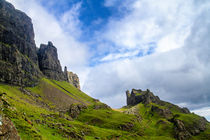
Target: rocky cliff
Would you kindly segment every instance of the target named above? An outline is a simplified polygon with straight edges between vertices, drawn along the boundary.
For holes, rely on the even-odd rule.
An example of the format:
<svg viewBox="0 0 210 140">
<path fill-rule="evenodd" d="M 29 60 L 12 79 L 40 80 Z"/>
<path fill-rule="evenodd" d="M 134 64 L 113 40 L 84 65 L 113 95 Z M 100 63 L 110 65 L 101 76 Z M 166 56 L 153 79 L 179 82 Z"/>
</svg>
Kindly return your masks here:
<svg viewBox="0 0 210 140">
<path fill-rule="evenodd" d="M 41 77 L 45 76 L 50 79 L 68 81 L 68 76 L 65 77 L 63 72 L 59 61 L 56 47 L 50 42 L 46 45 L 42 44 L 39 49 L 36 47 L 34 39 L 34 32 L 32 23 L 30 18 L 24 13 L 20 11 L 15 9 L 14 6 L 4 0 L 0 0 L 0 82 L 16 85 L 27 86 L 35 86 L 39 81 Z M 71 82 L 75 86 L 79 87 L 75 80 L 77 76 L 70 74 Z"/>
<path fill-rule="evenodd" d="M 48 44 L 47 45 L 41 44 L 40 46 L 40 50 L 39 48 L 38 53 L 39 67 L 41 71 L 42 71 L 44 75 L 51 79 L 60 80 L 64 80 L 65 82 L 66 78 L 65 79 L 64 74 L 61 67 L 60 62 L 58 59 L 58 57 L 57 50 L 55 46 L 53 46 L 52 42 L 48 42 Z"/>
<path fill-rule="evenodd" d="M 36 47 L 34 39 L 34 35 L 33 26 L 30 19 L 27 15 L 20 11 L 15 9 L 11 4 L 3 0 L 0 0 L 0 82 L 5 82 L 11 84 L 20 85 L 31 86 L 35 85 L 42 74 L 41 73 L 38 67 L 38 59 L 36 51 Z"/>
</svg>

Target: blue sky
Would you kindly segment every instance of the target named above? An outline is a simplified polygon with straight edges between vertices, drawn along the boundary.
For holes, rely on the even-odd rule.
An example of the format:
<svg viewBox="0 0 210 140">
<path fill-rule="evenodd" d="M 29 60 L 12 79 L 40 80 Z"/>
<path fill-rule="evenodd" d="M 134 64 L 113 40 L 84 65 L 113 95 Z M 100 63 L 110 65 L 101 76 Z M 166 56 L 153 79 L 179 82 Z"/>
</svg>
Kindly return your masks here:
<svg viewBox="0 0 210 140">
<path fill-rule="evenodd" d="M 148 88 L 162 99 L 179 105 L 188 107 L 190 110 L 205 116 L 210 120 L 210 71 L 210 59 L 209 55 L 210 47 L 210 1 L 206 0 L 202 1 L 192 0 L 158 0 L 94 0 L 15 0 L 7 0 L 15 5 L 15 7 L 23 11 L 31 17 L 34 27 L 36 45 L 52 41 L 58 49 L 58 53 L 62 66 L 67 66 L 68 69 L 78 74 L 80 78 L 81 86 L 83 91 L 115 108 L 121 107 L 126 104 L 125 91 L 128 89 L 139 88 L 144 90 Z"/>
</svg>

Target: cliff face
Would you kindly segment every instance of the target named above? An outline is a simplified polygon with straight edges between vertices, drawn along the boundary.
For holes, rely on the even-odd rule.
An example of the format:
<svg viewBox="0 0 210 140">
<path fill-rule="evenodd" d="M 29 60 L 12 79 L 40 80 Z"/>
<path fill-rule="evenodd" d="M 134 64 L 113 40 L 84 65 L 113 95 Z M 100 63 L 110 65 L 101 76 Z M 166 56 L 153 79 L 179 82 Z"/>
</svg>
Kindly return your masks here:
<svg viewBox="0 0 210 140">
<path fill-rule="evenodd" d="M 35 86 L 39 81 L 41 77 L 45 76 L 50 79 L 67 81 L 67 76 L 65 77 L 58 59 L 57 50 L 50 41 L 47 45 L 42 44 L 38 50 L 35 45 L 34 36 L 34 32 L 32 23 L 30 18 L 24 13 L 20 11 L 15 9 L 14 6 L 4 0 L 0 0 L 0 82 L 16 85 L 27 86 Z"/>
<path fill-rule="evenodd" d="M 15 46 L 20 53 L 24 55 L 25 55 L 36 64 L 38 64 L 38 61 L 36 51 L 36 47 L 34 39 L 34 35 L 33 26 L 30 18 L 24 13 L 20 11 L 15 9 L 14 6 L 9 3 L 5 2 L 4 0 L 0 0 L 0 42 L 7 44 L 11 46 Z"/>
<path fill-rule="evenodd" d="M 48 45 L 41 44 L 40 49 L 38 51 L 38 57 L 40 70 L 42 71 L 44 75 L 51 79 L 60 80 L 66 80 L 66 79 L 62 70 L 60 63 L 58 59 L 57 50 L 55 46 L 50 42 L 48 42 Z"/>
<path fill-rule="evenodd" d="M 12 5 L 8 3 L 3 0 L 0 0 L 0 82 L 5 82 L 11 84 L 20 85 L 31 86 L 35 85 L 42 74 L 37 66 L 38 62 L 35 43 L 34 40 L 34 35 L 33 26 L 30 19 L 27 15 L 20 11 L 15 9 Z"/>
</svg>

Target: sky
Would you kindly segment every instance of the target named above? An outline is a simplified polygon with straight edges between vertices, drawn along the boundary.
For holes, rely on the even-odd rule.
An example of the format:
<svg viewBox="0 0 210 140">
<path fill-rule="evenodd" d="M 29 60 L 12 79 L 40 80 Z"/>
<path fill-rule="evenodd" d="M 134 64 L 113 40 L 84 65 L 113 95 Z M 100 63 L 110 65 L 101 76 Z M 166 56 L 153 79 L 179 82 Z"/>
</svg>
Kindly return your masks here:
<svg viewBox="0 0 210 140">
<path fill-rule="evenodd" d="M 41 43 L 46 43 L 51 40 L 57 48 L 59 58 L 63 67 L 67 66 L 69 70 L 77 73 L 80 78 L 82 90 L 93 97 L 99 99 L 114 108 L 119 108 L 126 105 L 125 90 L 134 88 L 146 90 L 149 89 L 163 100 L 176 104 L 182 107 L 188 107 L 191 111 L 206 117 L 209 121 L 210 119 L 210 44 L 210 0 L 204 0 L 129 0 L 47 0 L 9 0 L 16 8 L 21 10 L 31 17 L 33 23 L 35 35 L 35 41 L 38 48 Z"/>
</svg>

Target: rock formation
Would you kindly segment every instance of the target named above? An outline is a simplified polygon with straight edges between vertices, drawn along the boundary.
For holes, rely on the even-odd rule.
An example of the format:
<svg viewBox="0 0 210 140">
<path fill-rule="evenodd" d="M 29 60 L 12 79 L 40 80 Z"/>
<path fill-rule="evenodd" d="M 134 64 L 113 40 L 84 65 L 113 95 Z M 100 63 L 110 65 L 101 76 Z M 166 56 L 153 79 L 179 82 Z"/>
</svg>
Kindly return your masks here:
<svg viewBox="0 0 210 140">
<path fill-rule="evenodd" d="M 11 84 L 19 85 L 32 86 L 36 84 L 38 80 L 41 75 L 41 73 L 37 65 L 38 63 L 35 41 L 34 40 L 34 35 L 33 26 L 30 19 L 27 15 L 20 11 L 15 9 L 12 5 L 4 0 L 0 0 L 0 82 L 3 82 Z"/>
<path fill-rule="evenodd" d="M 67 71 L 67 67 L 65 66 L 64 70 L 64 74 L 66 81 L 67 81 L 72 85 L 80 90 L 80 86 L 79 77 L 77 76 L 78 75 L 72 72 Z"/>
<path fill-rule="evenodd" d="M 67 72 L 67 67 L 63 73 L 59 60 L 56 47 L 49 41 L 47 45 L 41 44 L 39 49 L 35 47 L 34 34 L 33 26 L 29 17 L 24 13 L 20 11 L 15 9 L 14 6 L 4 0 L 0 0 L 0 82 L 16 85 L 25 86 L 35 86 L 43 75 L 50 79 L 68 81 L 77 88 L 80 89 L 79 80 L 78 76 L 71 72 Z"/>
<path fill-rule="evenodd" d="M 155 103 L 159 103 L 160 101 L 159 97 L 158 96 L 154 96 L 154 94 L 147 89 L 147 91 L 142 91 L 141 89 L 137 90 L 136 89 L 132 89 L 131 94 L 130 93 L 128 90 L 126 91 L 127 101 L 127 105 L 135 105 L 139 103 L 142 103 L 147 104 L 152 102 Z"/>
<path fill-rule="evenodd" d="M 77 76 L 78 75 L 72 72 L 68 72 L 68 79 L 69 83 L 76 87 L 76 88 L 80 89 L 79 77 Z"/>
<path fill-rule="evenodd" d="M 41 44 L 39 49 L 38 52 L 39 67 L 41 71 L 42 71 L 44 75 L 51 79 L 60 80 L 65 80 L 64 74 L 61 67 L 60 62 L 58 59 L 57 50 L 55 46 L 53 46 L 52 42 L 48 42 L 48 45 Z"/>
</svg>

